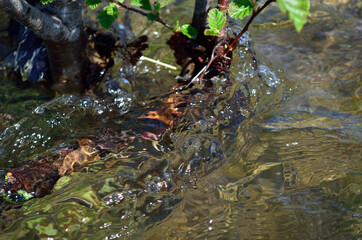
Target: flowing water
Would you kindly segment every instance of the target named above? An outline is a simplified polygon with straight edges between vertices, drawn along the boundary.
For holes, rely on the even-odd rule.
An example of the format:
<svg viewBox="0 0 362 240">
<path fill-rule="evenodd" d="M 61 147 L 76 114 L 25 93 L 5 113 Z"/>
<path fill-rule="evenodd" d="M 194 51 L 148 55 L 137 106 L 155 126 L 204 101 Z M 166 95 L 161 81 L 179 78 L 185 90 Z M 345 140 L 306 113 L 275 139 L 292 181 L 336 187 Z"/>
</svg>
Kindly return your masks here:
<svg viewBox="0 0 362 240">
<path fill-rule="evenodd" d="M 50 195 L 25 202 L 21 208 L 4 211 L 1 216 L 1 238 L 14 239 L 281 239 L 361 239 L 361 65 L 360 61 L 361 43 L 361 4 L 357 1 L 313 1 L 308 23 L 300 34 L 296 33 L 288 19 L 273 6 L 259 18 L 250 32 L 251 39 L 243 39 L 235 55 L 228 80 L 222 77 L 215 79 L 212 91 L 196 95 L 192 104 L 181 118 L 179 128 L 168 131 L 157 145 L 147 140 L 134 143 L 122 151 L 115 151 L 102 157 L 100 161 L 88 165 L 83 171 L 61 178 Z M 3 77 L 0 82 L 0 129 L 5 130 L 0 137 L 0 168 L 11 167 L 39 157 L 56 153 L 82 138 L 104 134 L 107 129 L 122 130 L 136 133 L 148 128 L 147 124 L 131 121 L 143 107 L 163 100 L 155 97 L 164 94 L 176 81 L 172 78 L 178 73 L 144 62 L 131 69 L 121 58 L 116 63 L 103 88 L 111 96 L 103 100 L 90 97 L 62 96 L 51 100 L 48 93 L 37 89 L 19 90 Z M 174 63 L 171 52 L 160 35 L 169 34 L 154 24 L 150 25 L 146 21 L 132 25 L 133 35 L 149 34 L 151 48 L 144 54 L 169 63 Z M 178 11 L 191 14 L 192 0 L 178 6 Z M 236 32 L 240 28 L 240 22 L 232 24 Z M 120 32 L 133 36 L 122 27 Z"/>
</svg>

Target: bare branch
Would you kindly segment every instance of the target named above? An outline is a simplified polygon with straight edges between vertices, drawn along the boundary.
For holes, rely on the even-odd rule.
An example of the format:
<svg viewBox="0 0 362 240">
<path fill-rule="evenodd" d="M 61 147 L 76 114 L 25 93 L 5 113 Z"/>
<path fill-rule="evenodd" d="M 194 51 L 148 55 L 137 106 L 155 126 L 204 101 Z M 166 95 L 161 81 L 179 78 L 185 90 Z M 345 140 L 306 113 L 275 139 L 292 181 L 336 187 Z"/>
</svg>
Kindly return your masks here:
<svg viewBox="0 0 362 240">
<path fill-rule="evenodd" d="M 78 39 L 81 33 L 79 28 L 72 29 L 64 25 L 61 20 L 42 12 L 38 9 L 29 4 L 24 0 L 0 0 L 0 9 L 22 24 L 28 27 L 35 33 L 45 40 L 56 42 L 66 41 L 71 42 Z"/>
<path fill-rule="evenodd" d="M 147 13 L 144 12 L 135 8 L 131 7 L 119 2 L 113 2 L 119 7 L 117 8 L 122 8 L 126 9 L 130 11 L 132 11 L 144 16 L 147 16 Z M 154 20 L 160 23 L 166 27 L 169 28 L 171 28 L 171 25 L 168 24 L 163 20 L 159 18 L 158 18 Z"/>
</svg>

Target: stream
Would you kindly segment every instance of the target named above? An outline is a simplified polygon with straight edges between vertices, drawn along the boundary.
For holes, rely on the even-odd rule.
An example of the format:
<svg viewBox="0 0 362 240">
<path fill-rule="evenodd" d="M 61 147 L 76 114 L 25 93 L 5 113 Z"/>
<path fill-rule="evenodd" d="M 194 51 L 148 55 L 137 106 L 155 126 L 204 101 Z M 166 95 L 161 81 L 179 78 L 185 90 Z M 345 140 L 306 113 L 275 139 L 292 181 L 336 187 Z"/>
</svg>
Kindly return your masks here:
<svg viewBox="0 0 362 240">
<path fill-rule="evenodd" d="M 362 4 L 356 0 L 316 1 L 311 1 L 311 13 L 301 33 L 297 33 L 285 14 L 273 5 L 257 18 L 246 37 L 241 40 L 235 52 L 229 75 L 214 79 L 213 91 L 197 93 L 181 118 L 178 128 L 165 133 L 159 143 L 146 140 L 136 141 L 125 148 L 102 155 L 100 161 L 88 164 L 82 170 L 60 178 L 49 196 L 27 200 L 21 207 L 3 211 L 0 215 L 0 239 L 361 239 L 361 143 L 362 139 L 361 110 L 361 41 L 362 31 L 361 18 Z M 104 99 L 88 96 L 63 95 L 59 96 L 40 88 L 19 89 L 8 79 L 9 65 L 4 61 L 0 63 L 0 170 L 19 166 L 43 156 L 51 156 L 72 145 L 79 139 L 121 131 L 134 135 L 153 127 L 147 121 L 132 121 L 145 106 L 161 104 L 162 97 L 177 82 L 174 78 L 181 70 L 171 70 L 141 60 L 134 68 L 119 53 L 115 53 L 115 63 L 100 88 L 108 95 Z M 176 66 L 176 61 L 166 43 L 172 32 L 131 13 L 131 28 L 122 22 L 124 18 L 118 17 L 118 28 L 112 29 L 129 40 L 147 34 L 149 47 L 144 55 Z M 162 13 L 171 19 L 182 13 L 182 21 L 191 21 L 193 1 L 180 1 Z M 9 54 L 14 47 L 0 28 L 1 57 Z M 240 20 L 231 23 L 230 34 L 237 34 L 243 26 Z"/>
</svg>

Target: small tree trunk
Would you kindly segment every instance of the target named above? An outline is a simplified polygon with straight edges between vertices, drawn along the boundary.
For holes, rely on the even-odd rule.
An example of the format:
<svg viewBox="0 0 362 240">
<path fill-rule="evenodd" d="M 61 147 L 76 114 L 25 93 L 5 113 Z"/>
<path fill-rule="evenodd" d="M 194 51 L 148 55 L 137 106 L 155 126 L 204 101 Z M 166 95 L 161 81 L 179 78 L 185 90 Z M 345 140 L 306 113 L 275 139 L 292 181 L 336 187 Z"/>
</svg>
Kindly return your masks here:
<svg viewBox="0 0 362 240">
<path fill-rule="evenodd" d="M 229 0 L 218 0 L 218 8 L 220 12 L 224 13 L 225 16 L 227 16 L 227 11 L 229 4 Z M 218 36 L 218 41 L 226 40 L 227 38 L 227 30 L 228 22 L 226 19 L 226 22 L 224 26 L 221 30 Z"/>
<path fill-rule="evenodd" d="M 83 34 L 79 34 L 78 37 L 71 41 L 55 41 L 49 40 L 45 41 L 52 73 L 54 84 L 52 88 L 67 93 L 79 92 L 84 89 L 83 78 L 83 60 L 85 49 L 83 45 Z M 65 24 L 75 29 L 83 30 L 82 15 L 83 0 L 56 0 L 49 6 Z"/>
<path fill-rule="evenodd" d="M 58 42 L 45 41 L 53 79 L 54 82 L 52 86 L 52 89 L 66 93 L 77 93 L 81 92 L 84 88 L 83 79 L 83 51 L 84 49 L 81 38 L 77 41 L 72 42 L 56 43 Z"/>
<path fill-rule="evenodd" d="M 196 0 L 195 2 L 195 6 L 193 16 L 192 23 L 191 25 L 195 28 L 196 28 L 198 32 L 199 32 L 201 36 L 206 27 L 206 22 L 208 9 L 210 8 L 210 0 Z"/>
</svg>

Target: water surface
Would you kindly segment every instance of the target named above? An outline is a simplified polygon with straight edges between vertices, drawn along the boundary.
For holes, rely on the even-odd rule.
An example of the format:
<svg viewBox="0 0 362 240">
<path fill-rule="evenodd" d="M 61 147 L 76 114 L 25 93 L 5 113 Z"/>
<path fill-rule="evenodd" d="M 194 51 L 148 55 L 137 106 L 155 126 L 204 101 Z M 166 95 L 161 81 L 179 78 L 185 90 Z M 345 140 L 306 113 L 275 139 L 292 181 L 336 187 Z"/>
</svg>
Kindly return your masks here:
<svg viewBox="0 0 362 240">
<path fill-rule="evenodd" d="M 149 140 L 141 142 L 121 151 L 116 151 L 91 164 L 83 171 L 62 178 L 51 194 L 43 198 L 29 200 L 21 209 L 14 209 L 3 213 L 1 237 L 30 239 L 35 237 L 61 239 L 302 239 L 357 239 L 361 237 L 361 164 L 361 65 L 360 61 L 361 13 L 358 1 L 313 1 L 308 23 L 299 35 L 285 16 L 274 7 L 261 16 L 250 32 L 251 43 L 244 39 L 235 53 L 229 81 L 222 77 L 216 79 L 212 93 L 196 95 L 195 102 L 180 120 L 183 124 L 174 131 L 167 132 L 156 149 Z M 88 97 L 64 96 L 43 104 L 39 101 L 24 117 L 10 111 L 15 107 L 9 103 L 0 110 L 18 120 L 9 120 L 6 131 L 0 136 L 1 168 L 59 151 L 77 139 L 103 133 L 109 128 L 133 131 L 146 126 L 131 124 L 126 120 L 144 106 L 152 102 L 151 98 L 167 91 L 176 81 L 171 77 L 177 73 L 146 63 L 141 63 L 133 70 L 120 58 L 108 77 L 119 82 L 123 89 L 112 91 L 112 101 L 95 99 Z M 149 42 L 157 44 L 146 54 L 172 64 L 172 54 L 160 36 L 162 30 L 158 25 L 134 25 L 132 31 L 135 36 L 145 33 L 152 35 Z M 3 84 L 0 88 L 2 96 L 8 87 Z M 183 13 L 190 12 L 186 1 Z M 14 93 L 5 99 L 17 99 Z M 14 100 L 24 107 L 25 101 Z M 238 21 L 232 28 L 240 29 Z M 255 50 L 257 61 L 251 56 Z"/>
</svg>

